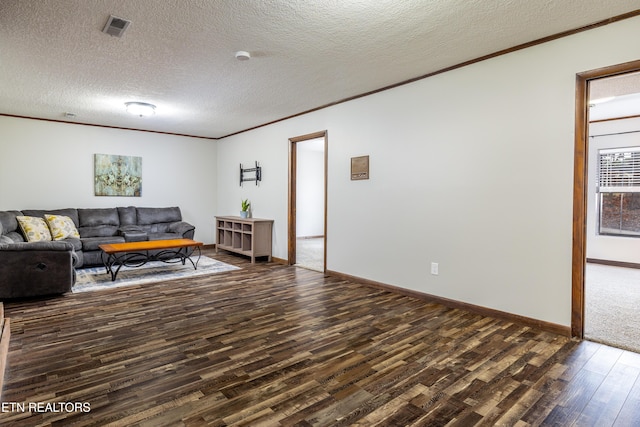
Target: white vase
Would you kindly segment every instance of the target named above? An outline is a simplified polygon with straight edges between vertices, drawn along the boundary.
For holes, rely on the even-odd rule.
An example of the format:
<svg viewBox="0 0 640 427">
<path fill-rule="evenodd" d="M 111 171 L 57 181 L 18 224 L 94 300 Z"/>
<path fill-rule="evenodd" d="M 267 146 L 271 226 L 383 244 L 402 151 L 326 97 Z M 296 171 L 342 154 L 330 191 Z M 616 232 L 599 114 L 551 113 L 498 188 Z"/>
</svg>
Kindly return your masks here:
<svg viewBox="0 0 640 427">
<path fill-rule="evenodd" d="M 248 211 L 240 211 L 240 217 L 243 218 L 247 218 L 248 216 Z"/>
</svg>

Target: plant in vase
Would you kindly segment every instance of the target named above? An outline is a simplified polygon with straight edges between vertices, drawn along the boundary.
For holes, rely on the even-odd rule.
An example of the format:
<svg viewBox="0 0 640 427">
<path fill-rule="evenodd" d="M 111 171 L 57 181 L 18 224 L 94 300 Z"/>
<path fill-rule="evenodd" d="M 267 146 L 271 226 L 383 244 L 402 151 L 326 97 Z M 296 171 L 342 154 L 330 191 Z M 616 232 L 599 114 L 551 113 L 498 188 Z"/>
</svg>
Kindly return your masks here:
<svg viewBox="0 0 640 427">
<path fill-rule="evenodd" d="M 243 218 L 247 218 L 249 214 L 249 209 L 251 205 L 247 198 L 241 201 L 241 207 L 240 216 Z"/>
</svg>

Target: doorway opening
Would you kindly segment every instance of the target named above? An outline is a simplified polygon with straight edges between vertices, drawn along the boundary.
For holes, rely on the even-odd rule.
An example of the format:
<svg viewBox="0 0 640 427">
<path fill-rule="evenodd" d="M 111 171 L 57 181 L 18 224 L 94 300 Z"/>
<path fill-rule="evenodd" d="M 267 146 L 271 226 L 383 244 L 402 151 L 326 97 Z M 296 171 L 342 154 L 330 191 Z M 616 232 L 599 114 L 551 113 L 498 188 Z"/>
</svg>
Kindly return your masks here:
<svg viewBox="0 0 640 427">
<path fill-rule="evenodd" d="M 640 297 L 640 72 L 632 72 L 589 81 L 589 104 L 587 168 L 587 223 L 586 246 L 584 339 L 590 340 L 640 353 L 640 312 L 636 309 Z"/>
<path fill-rule="evenodd" d="M 590 175 L 590 164 L 595 160 L 590 141 L 590 104 L 595 98 L 590 93 L 596 89 L 591 85 L 606 79 L 620 76 L 640 71 L 640 61 L 631 62 L 580 73 L 576 77 L 576 109 L 575 132 L 574 161 L 573 240 L 572 269 L 572 306 L 571 333 L 573 337 L 585 338 L 586 292 L 585 285 L 588 253 L 587 252 L 587 241 L 595 232 L 593 220 L 591 216 L 596 196 L 588 183 L 596 178 Z"/>
<path fill-rule="evenodd" d="M 327 169 L 327 132 L 323 131 L 290 139 L 289 201 L 288 236 L 288 263 L 320 272 L 326 272 L 326 241 Z"/>
</svg>

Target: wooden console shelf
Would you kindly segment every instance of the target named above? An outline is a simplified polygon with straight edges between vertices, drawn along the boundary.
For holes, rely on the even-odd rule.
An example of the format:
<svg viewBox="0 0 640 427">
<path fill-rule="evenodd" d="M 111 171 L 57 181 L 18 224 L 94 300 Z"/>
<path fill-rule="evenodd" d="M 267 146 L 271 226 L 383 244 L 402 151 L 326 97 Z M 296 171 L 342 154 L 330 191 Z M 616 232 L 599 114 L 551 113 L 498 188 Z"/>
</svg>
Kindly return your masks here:
<svg viewBox="0 0 640 427">
<path fill-rule="evenodd" d="M 255 264 L 255 257 L 267 256 L 269 261 L 271 261 L 272 251 L 272 230 L 273 220 L 254 218 L 243 218 L 235 216 L 216 216 L 216 253 L 220 249 L 248 256 L 251 258 L 251 262 Z"/>
</svg>

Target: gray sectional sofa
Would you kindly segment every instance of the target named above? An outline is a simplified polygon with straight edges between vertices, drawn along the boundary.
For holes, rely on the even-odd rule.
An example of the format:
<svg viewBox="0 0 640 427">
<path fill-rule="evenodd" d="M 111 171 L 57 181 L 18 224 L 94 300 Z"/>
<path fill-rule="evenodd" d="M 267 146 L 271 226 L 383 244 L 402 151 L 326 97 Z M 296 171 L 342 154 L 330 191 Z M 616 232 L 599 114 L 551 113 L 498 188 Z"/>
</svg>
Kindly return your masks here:
<svg viewBox="0 0 640 427">
<path fill-rule="evenodd" d="M 187 238 L 192 239 L 195 231 L 194 226 L 182 220 L 180 207 L 170 207 L 162 208 L 129 206 L 113 208 L 74 208 L 47 210 L 0 211 L 0 299 L 35 296 L 68 292 L 75 282 L 75 268 L 103 265 L 99 244 L 133 241 Z M 62 240 L 27 242 L 16 217 L 21 216 L 44 218 L 45 214 L 64 216 L 72 220 L 79 234 L 79 238 L 69 237 Z"/>
</svg>

